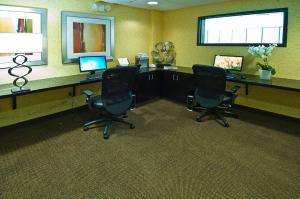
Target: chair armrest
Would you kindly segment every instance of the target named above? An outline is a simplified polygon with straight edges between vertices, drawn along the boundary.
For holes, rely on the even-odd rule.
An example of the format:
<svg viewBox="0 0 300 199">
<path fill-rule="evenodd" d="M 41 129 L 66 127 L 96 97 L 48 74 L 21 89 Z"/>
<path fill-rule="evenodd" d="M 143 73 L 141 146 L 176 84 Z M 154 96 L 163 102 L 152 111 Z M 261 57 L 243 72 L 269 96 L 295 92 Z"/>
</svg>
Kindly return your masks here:
<svg viewBox="0 0 300 199">
<path fill-rule="evenodd" d="M 93 94 L 94 93 L 90 90 L 83 90 L 82 92 L 85 96 L 86 94 L 86 101 L 90 110 L 91 108 L 92 110 L 91 97 Z"/>
<path fill-rule="evenodd" d="M 86 95 L 87 98 L 90 98 L 93 94 L 94 93 L 90 90 L 84 90 L 81 92 L 85 95 Z"/>
<path fill-rule="evenodd" d="M 231 88 L 231 92 L 234 94 L 238 93 L 237 92 L 240 88 L 240 86 L 235 86 Z"/>
</svg>

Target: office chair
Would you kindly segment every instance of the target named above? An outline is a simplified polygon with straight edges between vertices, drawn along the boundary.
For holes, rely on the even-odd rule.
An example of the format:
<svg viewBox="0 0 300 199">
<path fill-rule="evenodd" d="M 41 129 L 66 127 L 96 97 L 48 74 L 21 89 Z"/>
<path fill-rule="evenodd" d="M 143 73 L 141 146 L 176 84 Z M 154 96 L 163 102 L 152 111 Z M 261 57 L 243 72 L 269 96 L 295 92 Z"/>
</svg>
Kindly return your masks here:
<svg viewBox="0 0 300 199">
<path fill-rule="evenodd" d="M 108 140 L 109 136 L 109 131 L 111 127 L 113 121 L 128 124 L 131 129 L 135 128 L 134 124 L 124 120 L 127 116 L 127 110 L 131 108 L 135 105 L 135 95 L 131 93 L 133 85 L 137 72 L 137 67 L 118 67 L 109 69 L 103 72 L 102 79 L 102 92 L 100 96 L 92 96 L 93 92 L 89 90 L 84 90 L 83 93 L 87 96 L 86 100 L 90 110 L 96 110 L 100 112 L 100 117 L 95 120 L 88 122 L 84 124 L 84 130 L 86 131 L 90 125 L 100 123 L 104 123 L 105 125 L 103 132 L 103 138 Z"/>
<path fill-rule="evenodd" d="M 231 89 L 231 93 L 226 91 L 226 72 L 224 69 L 217 67 L 202 65 L 196 64 L 198 65 L 193 65 L 194 83 L 195 89 L 192 96 L 190 94 L 188 97 L 188 108 L 191 110 L 195 110 L 200 107 L 205 110 L 195 119 L 200 123 L 204 117 L 211 114 L 213 115 L 222 122 L 225 127 L 229 127 L 229 124 L 223 115 L 231 116 L 237 118 L 238 115 L 229 111 L 232 106 L 237 95 L 236 94 L 240 87 L 239 86 L 235 86 Z"/>
</svg>

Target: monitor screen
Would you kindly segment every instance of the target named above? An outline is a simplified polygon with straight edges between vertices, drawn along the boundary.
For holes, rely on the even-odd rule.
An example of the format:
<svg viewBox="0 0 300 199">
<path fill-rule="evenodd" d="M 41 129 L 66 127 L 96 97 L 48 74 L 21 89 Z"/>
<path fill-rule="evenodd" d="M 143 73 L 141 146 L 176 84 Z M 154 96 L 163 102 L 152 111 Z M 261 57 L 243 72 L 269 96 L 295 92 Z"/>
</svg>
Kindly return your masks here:
<svg viewBox="0 0 300 199">
<path fill-rule="evenodd" d="M 235 71 L 240 71 L 242 70 L 243 56 L 232 56 L 220 55 L 216 55 L 214 61 L 214 66 L 220 67 L 226 69 L 226 70 Z"/>
<path fill-rule="evenodd" d="M 105 70 L 107 69 L 107 65 L 106 58 L 105 56 L 89 56 L 85 57 L 80 57 L 79 60 L 80 71 L 83 72 L 94 71 L 101 70 Z"/>
</svg>

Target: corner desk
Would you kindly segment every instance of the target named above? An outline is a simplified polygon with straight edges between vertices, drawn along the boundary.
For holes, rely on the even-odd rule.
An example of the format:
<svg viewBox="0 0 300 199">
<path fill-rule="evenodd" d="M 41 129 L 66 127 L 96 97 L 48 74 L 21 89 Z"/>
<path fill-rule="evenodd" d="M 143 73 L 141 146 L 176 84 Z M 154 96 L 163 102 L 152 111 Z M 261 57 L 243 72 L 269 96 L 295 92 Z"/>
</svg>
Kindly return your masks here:
<svg viewBox="0 0 300 199">
<path fill-rule="evenodd" d="M 72 105 L 64 106 L 64 108 L 58 108 L 50 114 L 85 105 L 84 97 L 81 93 L 81 90 L 86 89 L 98 90 L 98 94 L 101 89 L 101 80 L 86 81 L 81 82 L 86 79 L 86 74 L 80 74 L 64 77 L 60 77 L 37 80 L 30 81 L 28 84 L 32 91 L 21 93 L 11 93 L 12 84 L 4 84 L 0 85 L 0 114 L 6 111 L 12 112 L 23 107 L 22 103 L 18 103 L 18 100 L 27 95 L 31 95 L 33 100 L 36 94 L 59 90 L 64 93 L 61 98 L 67 98 Z M 163 97 L 181 103 L 185 103 L 187 94 L 193 86 L 192 77 L 192 69 L 185 67 L 179 67 L 175 70 L 168 70 L 153 68 L 143 68 L 140 70 L 135 83 L 134 90 L 137 97 L 137 103 L 141 103 L 157 97 Z M 269 81 L 264 80 L 260 80 L 258 76 L 252 75 L 246 75 L 245 79 L 238 78 L 234 79 L 227 79 L 229 83 L 244 85 L 244 94 L 246 97 L 249 93 L 248 85 L 252 85 L 299 92 L 300 90 L 300 80 L 295 80 L 280 78 L 273 78 Z M 0 127 L 27 120 L 25 116 L 19 121 L 10 120 L 9 122 L 1 122 L 1 114 L 0 117 Z M 45 109 L 45 113 L 32 116 L 31 119 L 49 114 Z M 1 101 L 11 101 L 4 106 L 6 110 L 2 110 L 4 105 L 1 106 Z M 51 100 L 46 95 L 47 101 Z M 77 99 L 77 103 L 74 103 L 74 99 Z M 57 103 L 55 106 L 61 105 L 61 103 Z M 37 103 L 43 103 L 43 100 L 42 100 Z"/>
</svg>

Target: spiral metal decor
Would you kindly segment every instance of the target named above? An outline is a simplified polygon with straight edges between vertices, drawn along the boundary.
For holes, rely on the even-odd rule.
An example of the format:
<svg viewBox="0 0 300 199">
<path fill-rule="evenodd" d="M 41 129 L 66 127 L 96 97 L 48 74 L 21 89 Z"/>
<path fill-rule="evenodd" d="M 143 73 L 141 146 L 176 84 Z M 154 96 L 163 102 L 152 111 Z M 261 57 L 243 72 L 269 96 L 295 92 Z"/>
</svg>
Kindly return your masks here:
<svg viewBox="0 0 300 199">
<path fill-rule="evenodd" d="M 23 64 L 26 63 L 28 58 L 25 55 L 21 54 L 20 54 L 13 58 L 13 61 L 16 65 L 13 67 L 9 68 L 8 73 L 12 76 L 16 77 L 14 81 L 13 80 L 13 85 L 16 87 L 11 90 L 12 93 L 16 93 L 30 91 L 30 88 L 26 87 L 27 82 L 28 84 L 28 79 L 25 77 L 32 72 L 32 68 L 26 65 Z M 27 68 L 27 71 L 21 75 L 15 73 L 14 70 L 16 71 L 16 69 L 21 69 L 19 68 L 23 68 L 26 70 Z"/>
<path fill-rule="evenodd" d="M 158 64 L 171 64 L 169 65 L 175 64 L 176 53 L 174 49 L 175 48 L 173 43 L 169 41 L 165 42 L 159 42 L 155 45 L 155 49 L 151 53 L 155 63 Z"/>
</svg>

